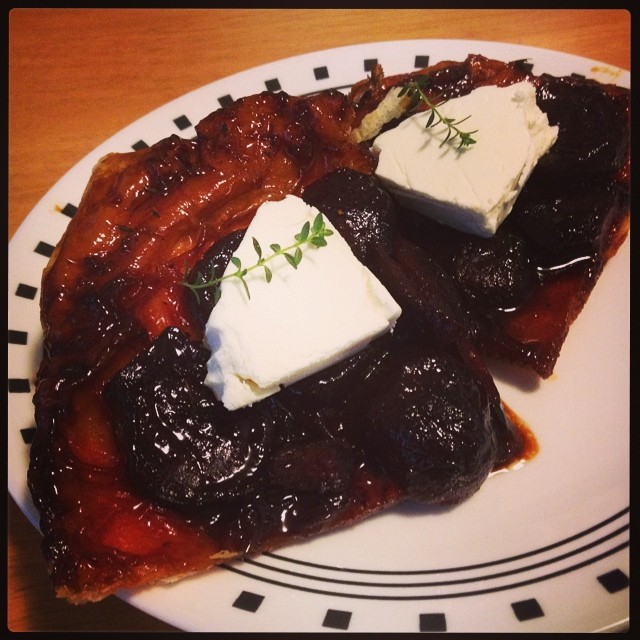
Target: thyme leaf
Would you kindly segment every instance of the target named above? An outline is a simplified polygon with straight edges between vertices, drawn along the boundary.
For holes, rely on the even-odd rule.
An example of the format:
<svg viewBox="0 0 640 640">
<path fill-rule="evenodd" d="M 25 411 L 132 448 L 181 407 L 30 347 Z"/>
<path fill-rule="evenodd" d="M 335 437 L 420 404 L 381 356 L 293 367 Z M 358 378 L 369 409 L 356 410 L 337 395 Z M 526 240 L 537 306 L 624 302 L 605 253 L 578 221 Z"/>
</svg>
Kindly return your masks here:
<svg viewBox="0 0 640 640">
<path fill-rule="evenodd" d="M 198 290 L 215 287 L 214 298 L 215 304 L 221 298 L 220 285 L 225 280 L 238 277 L 243 285 L 248 298 L 250 298 L 250 291 L 245 278 L 248 273 L 256 269 L 262 269 L 267 283 L 271 282 L 273 273 L 265 263 L 282 256 L 292 268 L 297 269 L 303 257 L 303 247 L 308 246 L 319 248 L 327 245 L 326 237 L 333 235 L 333 231 L 327 227 L 323 215 L 319 212 L 311 225 L 307 220 L 299 232 L 294 237 L 295 242 L 283 248 L 279 243 L 270 243 L 271 254 L 264 256 L 262 247 L 256 238 L 252 237 L 252 244 L 258 258 L 256 262 L 250 266 L 245 267 L 237 256 L 232 256 L 230 261 L 236 270 L 218 278 L 213 270 L 208 279 L 200 272 L 192 276 L 186 267 L 184 279 L 180 284 L 190 289 L 199 301 Z"/>
<path fill-rule="evenodd" d="M 405 95 L 413 99 L 418 103 L 422 103 L 430 110 L 430 114 L 426 123 L 425 128 L 430 128 L 435 126 L 441 124 L 447 127 L 447 132 L 446 136 L 439 146 L 443 146 L 446 142 L 452 142 L 458 137 L 458 149 L 469 147 L 477 142 L 473 137 L 477 130 L 467 132 L 460 129 L 459 126 L 471 116 L 458 120 L 444 116 L 438 108 L 447 102 L 447 100 L 432 100 L 426 94 L 425 89 L 429 82 L 428 78 L 418 77 L 410 81 L 402 87 L 399 96 Z"/>
</svg>

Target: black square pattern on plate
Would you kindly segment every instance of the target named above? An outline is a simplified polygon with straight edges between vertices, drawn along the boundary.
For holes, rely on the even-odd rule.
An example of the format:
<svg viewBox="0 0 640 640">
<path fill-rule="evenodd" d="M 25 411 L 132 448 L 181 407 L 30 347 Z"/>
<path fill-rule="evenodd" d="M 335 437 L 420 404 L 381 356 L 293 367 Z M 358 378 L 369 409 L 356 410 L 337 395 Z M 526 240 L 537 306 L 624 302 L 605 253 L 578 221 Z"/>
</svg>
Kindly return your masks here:
<svg viewBox="0 0 640 640">
<path fill-rule="evenodd" d="M 191 122 L 186 115 L 181 115 L 173 120 L 174 123 L 179 130 L 183 131 L 191 126 Z"/>
<path fill-rule="evenodd" d="M 629 587 L 629 578 L 624 572 L 618 569 L 616 569 L 601 575 L 597 577 L 598 580 L 609 593 L 615 593 Z"/>
<path fill-rule="evenodd" d="M 218 98 L 218 101 L 222 108 L 223 107 L 228 107 L 232 105 L 234 101 L 232 97 L 232 96 L 227 94 Z"/>
<path fill-rule="evenodd" d="M 416 55 L 414 64 L 416 68 L 420 68 L 427 67 L 429 64 L 429 56 L 427 55 Z"/>
<path fill-rule="evenodd" d="M 274 78 L 275 79 L 270 79 L 265 81 L 265 86 L 268 91 L 272 92 L 276 92 L 281 90 L 281 86 L 278 79 Z"/>
<path fill-rule="evenodd" d="M 250 612 L 256 612 L 264 600 L 264 596 L 243 590 L 240 595 L 236 599 L 233 604 L 233 607 Z"/>
<path fill-rule="evenodd" d="M 419 630 L 422 632 L 444 632 L 447 630 L 445 613 L 428 613 L 426 614 L 420 614 L 419 619 Z"/>
<path fill-rule="evenodd" d="M 71 203 L 67 203 L 64 207 L 60 209 L 61 213 L 65 215 L 70 218 L 73 218 L 77 211 L 77 207 Z"/>
<path fill-rule="evenodd" d="M 55 248 L 55 247 L 45 242 L 40 241 L 37 245 L 34 250 L 36 254 L 37 253 L 45 257 L 49 258 L 52 254 Z"/>
<path fill-rule="evenodd" d="M 17 287 L 15 293 L 16 296 L 21 297 L 27 299 L 34 300 L 37 294 L 37 288 L 32 286 L 20 283 Z"/>
<path fill-rule="evenodd" d="M 343 630 L 347 630 L 349 626 L 352 614 L 351 612 L 339 610 L 329 609 L 326 613 L 323 623 L 323 627 L 338 629 Z"/>
<path fill-rule="evenodd" d="M 144 141 L 143 140 L 139 140 L 132 145 L 132 149 L 136 150 L 136 151 L 148 148 L 149 145 Z"/>
<path fill-rule="evenodd" d="M 543 617 L 544 613 L 540 605 L 536 599 L 533 598 L 512 603 L 512 608 L 516 616 L 519 621 L 524 621 L 533 619 Z"/>
<path fill-rule="evenodd" d="M 531 73 L 533 69 L 533 63 L 524 60 L 519 63 L 521 68 L 526 71 L 526 72 Z"/>
<path fill-rule="evenodd" d="M 31 389 L 29 380 L 27 379 L 10 378 L 8 381 L 8 389 L 9 393 L 30 393 Z"/>
<path fill-rule="evenodd" d="M 9 329 L 8 332 L 8 343 L 13 344 L 22 345 L 26 345 L 28 340 L 28 333 L 24 331 L 17 330 L 13 330 Z"/>
<path fill-rule="evenodd" d="M 32 441 L 36 431 L 36 427 L 31 427 L 27 428 L 20 429 L 20 432 L 22 439 L 25 444 L 30 445 Z"/>
<path fill-rule="evenodd" d="M 364 62 L 364 72 L 368 72 L 372 71 L 375 66 L 378 62 L 378 60 L 376 59 L 365 59 Z"/>
<path fill-rule="evenodd" d="M 318 67 L 313 69 L 315 79 L 318 80 L 327 79 L 329 76 L 328 68 L 325 66 L 321 66 L 323 67 Z"/>
</svg>

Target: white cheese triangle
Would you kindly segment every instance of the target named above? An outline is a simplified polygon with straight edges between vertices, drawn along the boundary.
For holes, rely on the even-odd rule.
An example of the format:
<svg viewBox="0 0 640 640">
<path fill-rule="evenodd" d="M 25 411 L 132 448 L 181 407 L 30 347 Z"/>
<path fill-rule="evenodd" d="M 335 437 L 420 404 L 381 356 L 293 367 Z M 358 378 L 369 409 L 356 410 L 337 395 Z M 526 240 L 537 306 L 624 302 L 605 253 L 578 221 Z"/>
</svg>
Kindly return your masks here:
<svg viewBox="0 0 640 640">
<path fill-rule="evenodd" d="M 245 278 L 250 297 L 238 278 L 227 279 L 221 283 L 221 295 L 208 320 L 205 340 L 212 352 L 205 382 L 228 409 L 233 410 L 253 403 L 275 393 L 281 388 L 319 371 L 357 352 L 378 336 L 392 329 L 401 312 L 400 308 L 379 280 L 356 258 L 345 240 L 325 217 L 325 225 L 333 231 L 325 247 L 303 246 L 303 259 L 295 270 L 281 255 L 267 263 L 272 272 L 272 282 L 267 282 L 262 268 L 249 272 Z M 265 257 L 272 253 L 268 248 L 273 242 L 285 247 L 292 243 L 306 221 L 312 223 L 319 211 L 296 196 L 287 196 L 283 201 L 265 203 L 258 210 L 235 254 L 245 267 L 255 264 L 257 257 L 252 238 L 257 238 Z M 225 274 L 237 269 L 230 263 Z"/>
</svg>

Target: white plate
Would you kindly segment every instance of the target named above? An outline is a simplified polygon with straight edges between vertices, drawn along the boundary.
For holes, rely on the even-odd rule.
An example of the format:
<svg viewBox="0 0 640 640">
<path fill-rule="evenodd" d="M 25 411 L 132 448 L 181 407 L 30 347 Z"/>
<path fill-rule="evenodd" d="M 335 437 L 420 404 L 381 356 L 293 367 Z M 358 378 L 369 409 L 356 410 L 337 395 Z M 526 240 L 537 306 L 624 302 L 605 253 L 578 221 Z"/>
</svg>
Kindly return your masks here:
<svg viewBox="0 0 640 640">
<path fill-rule="evenodd" d="M 470 501 L 447 511 L 402 507 L 345 530 L 169 586 L 120 594 L 124 600 L 158 618 L 187 631 L 385 631 L 512 632 L 624 630 L 629 622 L 629 240 L 606 268 L 584 311 L 573 326 L 552 379 L 542 382 L 495 371 L 504 400 L 533 428 L 541 449 L 536 458 L 518 470 L 493 476 Z M 332 87 L 344 89 L 366 76 L 371 60 L 378 60 L 389 75 L 445 59 L 461 60 L 473 52 L 503 60 L 530 59 L 535 73 L 580 74 L 629 87 L 630 73 L 595 61 L 535 48 L 497 43 L 444 40 L 412 40 L 358 45 L 303 55 L 258 67 L 207 85 L 159 108 L 110 138 L 65 175 L 40 201 L 9 244 L 9 378 L 8 481 L 10 493 L 35 525 L 37 516 L 26 487 L 29 442 L 34 427 L 31 396 L 41 345 L 38 306 L 40 276 L 49 252 L 62 235 L 96 160 L 108 151 L 125 151 L 175 133 L 188 137 L 194 134 L 192 126 L 226 100 L 269 89 L 302 94 Z"/>
</svg>

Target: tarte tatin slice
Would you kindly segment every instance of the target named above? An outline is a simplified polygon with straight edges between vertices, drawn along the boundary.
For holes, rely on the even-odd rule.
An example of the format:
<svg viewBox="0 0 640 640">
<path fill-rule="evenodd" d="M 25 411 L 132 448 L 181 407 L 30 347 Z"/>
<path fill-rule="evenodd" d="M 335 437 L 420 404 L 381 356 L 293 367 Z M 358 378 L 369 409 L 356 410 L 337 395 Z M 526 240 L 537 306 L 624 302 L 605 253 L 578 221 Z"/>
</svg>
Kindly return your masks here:
<svg viewBox="0 0 640 640">
<path fill-rule="evenodd" d="M 502 402 L 484 360 L 497 357 L 546 377 L 551 374 L 567 333 L 605 265 L 623 241 L 629 228 L 629 90 L 577 77 L 535 76 L 524 61 L 505 63 L 473 55 L 463 62 L 443 62 L 415 73 L 386 77 L 379 67 L 347 95 L 332 90 L 305 97 L 266 92 L 240 99 L 201 120 L 192 141 L 172 136 L 137 152 L 109 154 L 97 164 L 77 210 L 43 274 L 41 308 L 45 347 L 34 402 L 38 428 L 32 445 L 28 484 L 41 518 L 43 550 L 57 595 L 75 603 L 99 600 L 121 589 L 174 581 L 232 558 L 242 558 L 347 525 L 405 501 L 453 505 L 471 497 L 491 473 L 535 454 L 535 441 Z M 533 85 L 534 102 L 557 135 L 527 176 L 508 215 L 488 238 L 460 230 L 412 209 L 378 173 L 381 158 L 375 140 L 423 112 L 442 113 L 453 100 L 485 87 L 507 87 Z M 321 367 L 265 390 L 234 361 L 236 380 L 260 398 L 230 410 L 207 382 L 213 351 L 208 328 L 216 305 L 230 304 L 232 282 L 247 294 L 238 304 L 249 305 L 264 296 L 278 307 L 278 278 L 306 278 L 337 241 L 344 242 L 366 276 L 399 306 L 385 328 L 361 341 L 354 337 Z M 250 228 L 262 206 L 292 201 L 317 222 L 302 224 L 295 235 L 264 243 Z M 463 122 L 445 143 L 468 157 L 481 147 L 481 130 L 472 135 Z M 274 326 L 260 338 L 281 351 L 282 327 Z M 255 264 L 240 261 L 243 242 L 253 244 Z M 346 274 L 329 261 L 336 287 L 347 286 Z M 293 332 L 299 312 L 287 298 L 286 316 Z M 429 135 L 447 122 L 435 119 L 416 135 Z M 344 325 L 362 312 L 362 306 L 344 310 Z M 324 328 L 319 319 L 309 334 L 319 343 Z M 330 293 L 314 298 L 319 313 Z M 282 221 L 275 205 L 272 228 Z"/>
</svg>

